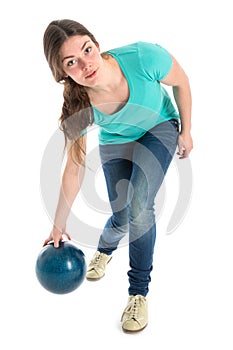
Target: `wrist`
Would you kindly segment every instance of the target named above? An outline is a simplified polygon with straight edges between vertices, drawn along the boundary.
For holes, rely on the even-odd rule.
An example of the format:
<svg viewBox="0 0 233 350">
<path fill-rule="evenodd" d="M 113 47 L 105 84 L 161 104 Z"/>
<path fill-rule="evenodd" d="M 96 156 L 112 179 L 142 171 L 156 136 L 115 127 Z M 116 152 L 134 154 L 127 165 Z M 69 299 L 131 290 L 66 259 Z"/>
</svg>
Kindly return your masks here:
<svg viewBox="0 0 233 350">
<path fill-rule="evenodd" d="M 182 122 L 181 125 L 181 133 L 184 134 L 190 134 L 191 132 L 191 124 L 187 125 L 182 125 Z"/>
<path fill-rule="evenodd" d="M 54 222 L 53 226 L 53 230 L 60 232 L 61 234 L 65 232 L 66 230 L 66 225 L 64 224 Z"/>
<path fill-rule="evenodd" d="M 186 130 L 181 129 L 180 135 L 186 136 L 190 136 L 191 134 L 191 130 L 189 129 L 184 129 Z"/>
</svg>

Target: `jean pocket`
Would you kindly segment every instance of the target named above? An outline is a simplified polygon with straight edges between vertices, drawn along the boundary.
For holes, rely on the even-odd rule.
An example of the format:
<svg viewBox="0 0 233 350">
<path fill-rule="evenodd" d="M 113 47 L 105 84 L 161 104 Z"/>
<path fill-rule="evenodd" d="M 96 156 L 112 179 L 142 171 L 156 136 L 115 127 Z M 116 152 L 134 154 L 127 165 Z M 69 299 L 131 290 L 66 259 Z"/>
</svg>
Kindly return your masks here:
<svg viewBox="0 0 233 350">
<path fill-rule="evenodd" d="M 169 123 L 174 126 L 175 129 L 178 133 L 180 130 L 180 124 L 178 120 L 176 119 L 173 119 L 169 120 Z"/>
</svg>

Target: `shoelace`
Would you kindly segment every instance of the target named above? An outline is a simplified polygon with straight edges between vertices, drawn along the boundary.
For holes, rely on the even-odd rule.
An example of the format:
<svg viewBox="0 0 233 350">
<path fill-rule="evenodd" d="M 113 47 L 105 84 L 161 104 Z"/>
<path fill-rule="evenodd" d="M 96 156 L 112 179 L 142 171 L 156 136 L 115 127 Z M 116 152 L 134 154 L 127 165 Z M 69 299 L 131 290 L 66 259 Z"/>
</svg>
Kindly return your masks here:
<svg viewBox="0 0 233 350">
<path fill-rule="evenodd" d="M 96 255 L 94 259 L 92 260 L 92 264 L 94 269 L 98 270 L 100 266 L 98 265 L 100 264 L 102 259 L 102 255 L 101 254 L 97 254 L 99 255 Z"/>
<path fill-rule="evenodd" d="M 129 315 L 130 318 L 137 319 L 138 312 L 140 301 L 138 297 L 134 297 L 126 310 L 126 311 Z"/>
<path fill-rule="evenodd" d="M 94 268 L 95 267 L 97 267 L 100 261 L 101 257 L 100 253 L 99 255 L 97 255 L 93 261 Z"/>
</svg>

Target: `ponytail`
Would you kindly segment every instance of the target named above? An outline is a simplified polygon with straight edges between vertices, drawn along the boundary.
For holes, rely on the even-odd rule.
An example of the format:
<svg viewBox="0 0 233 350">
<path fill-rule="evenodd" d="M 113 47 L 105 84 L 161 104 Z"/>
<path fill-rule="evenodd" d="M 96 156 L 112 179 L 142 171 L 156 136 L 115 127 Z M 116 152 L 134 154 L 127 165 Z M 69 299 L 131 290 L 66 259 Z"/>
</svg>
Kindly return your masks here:
<svg viewBox="0 0 233 350">
<path fill-rule="evenodd" d="M 89 125 L 93 124 L 94 119 L 94 115 L 88 95 L 84 87 L 78 84 L 69 77 L 65 79 L 64 86 L 64 90 L 63 94 L 64 100 L 61 117 L 59 118 L 60 124 L 60 129 L 64 132 L 65 140 L 65 145 L 67 145 L 67 140 L 71 141 L 72 148 L 71 152 L 74 162 L 79 164 L 83 163 L 83 159 L 85 155 L 85 146 L 83 142 L 83 133 Z"/>
</svg>

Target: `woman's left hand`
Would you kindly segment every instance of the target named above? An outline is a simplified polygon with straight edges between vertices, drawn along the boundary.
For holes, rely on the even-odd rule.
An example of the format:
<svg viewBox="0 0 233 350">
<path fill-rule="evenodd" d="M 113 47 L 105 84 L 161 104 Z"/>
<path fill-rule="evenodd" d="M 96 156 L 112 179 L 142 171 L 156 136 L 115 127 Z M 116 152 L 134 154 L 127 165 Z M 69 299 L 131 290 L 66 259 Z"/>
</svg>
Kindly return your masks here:
<svg viewBox="0 0 233 350">
<path fill-rule="evenodd" d="M 180 156 L 179 159 L 183 159 L 188 157 L 193 147 L 193 143 L 192 138 L 190 133 L 182 133 L 182 131 L 178 137 L 178 150 L 177 154 Z"/>
</svg>

